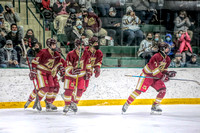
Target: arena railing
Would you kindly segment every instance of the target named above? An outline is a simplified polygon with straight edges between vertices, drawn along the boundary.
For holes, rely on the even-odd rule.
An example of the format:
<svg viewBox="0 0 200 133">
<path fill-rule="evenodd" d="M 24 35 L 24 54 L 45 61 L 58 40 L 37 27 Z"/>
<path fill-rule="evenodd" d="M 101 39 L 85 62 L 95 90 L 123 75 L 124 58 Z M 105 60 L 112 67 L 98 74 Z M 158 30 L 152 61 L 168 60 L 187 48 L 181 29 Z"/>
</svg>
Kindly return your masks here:
<svg viewBox="0 0 200 133">
<path fill-rule="evenodd" d="M 41 23 L 36 16 L 29 6 L 28 4 L 28 0 L 26 0 L 26 10 L 27 24 L 28 26 L 28 12 L 29 10 L 39 24 L 40 26 L 43 30 L 43 48 L 45 48 L 45 20 L 44 16 L 40 11 L 38 7 L 37 7 L 35 2 L 32 0 L 30 0 L 36 9 L 38 13 L 39 11 L 40 16 L 42 16 L 42 21 L 43 21 L 42 25 Z"/>
<path fill-rule="evenodd" d="M 21 8 L 20 4 L 20 0 L 18 0 L 18 11 L 20 14 L 21 10 L 20 8 Z M 15 0 L 12 1 L 13 7 L 15 7 Z"/>
</svg>

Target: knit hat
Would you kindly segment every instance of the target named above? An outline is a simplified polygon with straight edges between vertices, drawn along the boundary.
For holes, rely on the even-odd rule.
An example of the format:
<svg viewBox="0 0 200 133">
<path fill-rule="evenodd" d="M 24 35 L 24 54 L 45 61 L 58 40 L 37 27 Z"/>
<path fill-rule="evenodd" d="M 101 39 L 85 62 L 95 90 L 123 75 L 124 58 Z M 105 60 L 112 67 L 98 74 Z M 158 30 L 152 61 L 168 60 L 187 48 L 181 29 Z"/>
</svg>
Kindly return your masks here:
<svg viewBox="0 0 200 133">
<path fill-rule="evenodd" d="M 7 39 L 6 44 L 11 44 L 12 46 L 12 43 L 13 45 L 12 40 L 8 40 Z"/>
<path fill-rule="evenodd" d="M 129 5 L 126 9 L 126 13 L 133 11 L 132 7 L 130 6 Z"/>
</svg>

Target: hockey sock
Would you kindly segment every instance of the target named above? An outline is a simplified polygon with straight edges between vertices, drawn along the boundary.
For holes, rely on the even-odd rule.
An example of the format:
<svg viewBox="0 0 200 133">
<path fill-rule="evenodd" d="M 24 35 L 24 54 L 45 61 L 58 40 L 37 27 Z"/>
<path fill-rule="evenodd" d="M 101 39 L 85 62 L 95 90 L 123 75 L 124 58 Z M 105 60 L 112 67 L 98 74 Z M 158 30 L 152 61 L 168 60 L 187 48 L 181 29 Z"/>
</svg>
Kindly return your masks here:
<svg viewBox="0 0 200 133">
<path fill-rule="evenodd" d="M 163 89 L 160 89 L 158 94 L 155 100 L 154 104 L 160 104 L 166 93 L 166 88 L 161 88 Z"/>
<path fill-rule="evenodd" d="M 141 91 L 137 90 L 134 90 L 129 97 L 127 101 L 128 104 L 131 104 L 136 98 L 138 96 L 141 94 Z"/>
<path fill-rule="evenodd" d="M 77 91 L 77 95 L 75 100 L 74 101 L 77 105 L 78 103 L 79 102 L 84 91 L 83 89 L 78 89 Z"/>
<path fill-rule="evenodd" d="M 65 105 L 70 105 L 70 104 L 72 100 L 72 96 L 73 90 L 71 89 L 65 89 L 64 96 Z"/>
<path fill-rule="evenodd" d="M 51 100 L 52 102 L 53 94 L 53 89 L 55 88 L 51 87 L 50 86 L 49 90 L 46 95 L 46 99 L 47 103 L 52 103 Z"/>
<path fill-rule="evenodd" d="M 36 93 L 37 93 L 35 90 L 35 88 L 30 95 L 28 101 L 32 102 L 35 98 L 36 97 Z"/>
<path fill-rule="evenodd" d="M 55 100 L 59 91 L 59 88 L 54 88 L 53 93 L 53 97 L 51 102 L 52 104 Z"/>
<path fill-rule="evenodd" d="M 47 87 L 42 87 L 44 88 L 40 88 L 38 94 L 39 101 L 43 100 L 42 99 L 49 90 L 49 88 Z"/>
</svg>

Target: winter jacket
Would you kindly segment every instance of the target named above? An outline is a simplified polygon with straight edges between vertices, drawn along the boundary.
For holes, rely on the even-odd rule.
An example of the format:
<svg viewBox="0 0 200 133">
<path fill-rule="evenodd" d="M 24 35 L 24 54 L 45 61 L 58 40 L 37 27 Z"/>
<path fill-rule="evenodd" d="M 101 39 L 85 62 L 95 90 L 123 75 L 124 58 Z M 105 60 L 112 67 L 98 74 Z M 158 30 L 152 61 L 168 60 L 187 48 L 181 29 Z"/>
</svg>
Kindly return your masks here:
<svg viewBox="0 0 200 133">
<path fill-rule="evenodd" d="M 16 34 L 16 36 L 12 36 L 12 31 L 10 32 L 5 36 L 6 40 L 12 40 L 13 46 L 14 49 L 16 45 L 17 46 L 19 44 L 21 44 L 21 39 L 22 39 L 20 34 L 19 33 L 18 31 Z"/>
<path fill-rule="evenodd" d="M 0 64 L 8 64 L 8 59 L 7 50 L 5 48 L 1 48 L 0 51 Z M 11 52 L 11 57 L 10 57 L 12 61 L 17 60 L 15 61 L 19 60 L 17 58 L 17 53 L 15 49 L 14 48 Z"/>
<path fill-rule="evenodd" d="M 140 47 L 138 52 L 138 56 L 140 56 L 145 52 L 152 52 L 152 48 L 153 46 L 152 41 L 153 40 L 149 41 L 146 39 L 145 39 L 140 43 Z"/>
<path fill-rule="evenodd" d="M 166 34 L 165 38 L 165 41 L 163 41 L 171 46 L 171 49 L 171 50 L 169 54 L 167 55 L 173 55 L 174 53 L 175 47 L 172 47 L 173 45 L 172 37 L 171 34 Z M 168 42 L 166 39 L 168 37 L 170 37 L 171 40 Z"/>
<path fill-rule="evenodd" d="M 141 21 L 140 20 L 136 15 L 135 18 L 129 15 L 124 15 L 122 19 L 122 26 L 123 30 L 132 29 L 130 30 L 136 31 L 140 29 L 139 25 Z"/>
<path fill-rule="evenodd" d="M 14 12 L 14 14 L 11 12 L 5 12 L 4 15 L 5 20 L 11 25 L 11 24 L 16 23 L 20 21 L 20 17 L 18 13 L 16 12 Z M 4 6 L 6 7 L 13 8 L 12 4 L 10 3 L 9 3 Z"/>
<path fill-rule="evenodd" d="M 87 14 L 89 15 L 85 17 L 89 18 L 88 19 L 88 21 L 86 24 L 84 21 L 83 25 L 84 29 L 87 29 L 85 30 L 89 29 L 93 31 L 95 33 L 99 32 L 99 31 L 102 27 L 102 22 L 100 18 L 94 13 L 91 12 Z"/>
<path fill-rule="evenodd" d="M 189 18 L 187 21 L 183 20 L 178 16 L 175 20 L 174 23 L 175 24 L 174 28 L 174 32 L 176 32 L 181 31 L 179 30 L 186 31 L 191 25 Z"/>
<path fill-rule="evenodd" d="M 188 34 L 187 31 L 184 35 L 183 33 L 179 39 L 179 43 L 180 45 L 179 50 L 181 54 L 182 52 L 190 50 L 191 53 L 193 53 L 192 50 L 190 43 L 191 39 Z"/>
<path fill-rule="evenodd" d="M 50 0 L 45 1 L 47 0 L 42 0 L 43 9 L 44 7 L 45 9 L 50 10 Z"/>
</svg>

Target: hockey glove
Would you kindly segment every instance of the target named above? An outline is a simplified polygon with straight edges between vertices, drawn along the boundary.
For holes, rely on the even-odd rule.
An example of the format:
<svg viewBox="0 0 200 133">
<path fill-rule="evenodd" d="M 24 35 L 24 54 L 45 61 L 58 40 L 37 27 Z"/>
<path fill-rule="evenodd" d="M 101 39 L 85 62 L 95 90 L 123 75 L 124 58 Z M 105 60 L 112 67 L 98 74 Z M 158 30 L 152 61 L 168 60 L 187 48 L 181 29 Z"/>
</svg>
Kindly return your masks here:
<svg viewBox="0 0 200 133">
<path fill-rule="evenodd" d="M 175 71 L 169 71 L 168 70 L 167 75 L 169 75 L 169 77 L 175 77 L 177 72 Z"/>
<path fill-rule="evenodd" d="M 164 73 L 161 79 L 164 83 L 165 82 L 169 81 L 169 75 L 165 74 Z"/>
<path fill-rule="evenodd" d="M 84 77 L 85 80 L 89 80 L 91 76 L 91 73 L 90 72 L 86 72 L 86 75 Z"/>
<path fill-rule="evenodd" d="M 72 70 L 72 74 L 75 75 L 76 75 L 80 74 L 81 70 L 80 68 L 76 68 Z"/>
<path fill-rule="evenodd" d="M 29 74 L 30 80 L 34 80 L 36 77 L 37 73 L 36 69 L 32 69 Z"/>
<path fill-rule="evenodd" d="M 96 66 L 98 67 L 94 67 L 94 71 L 96 79 L 98 76 L 99 78 L 100 72 L 100 67 Z"/>
</svg>

